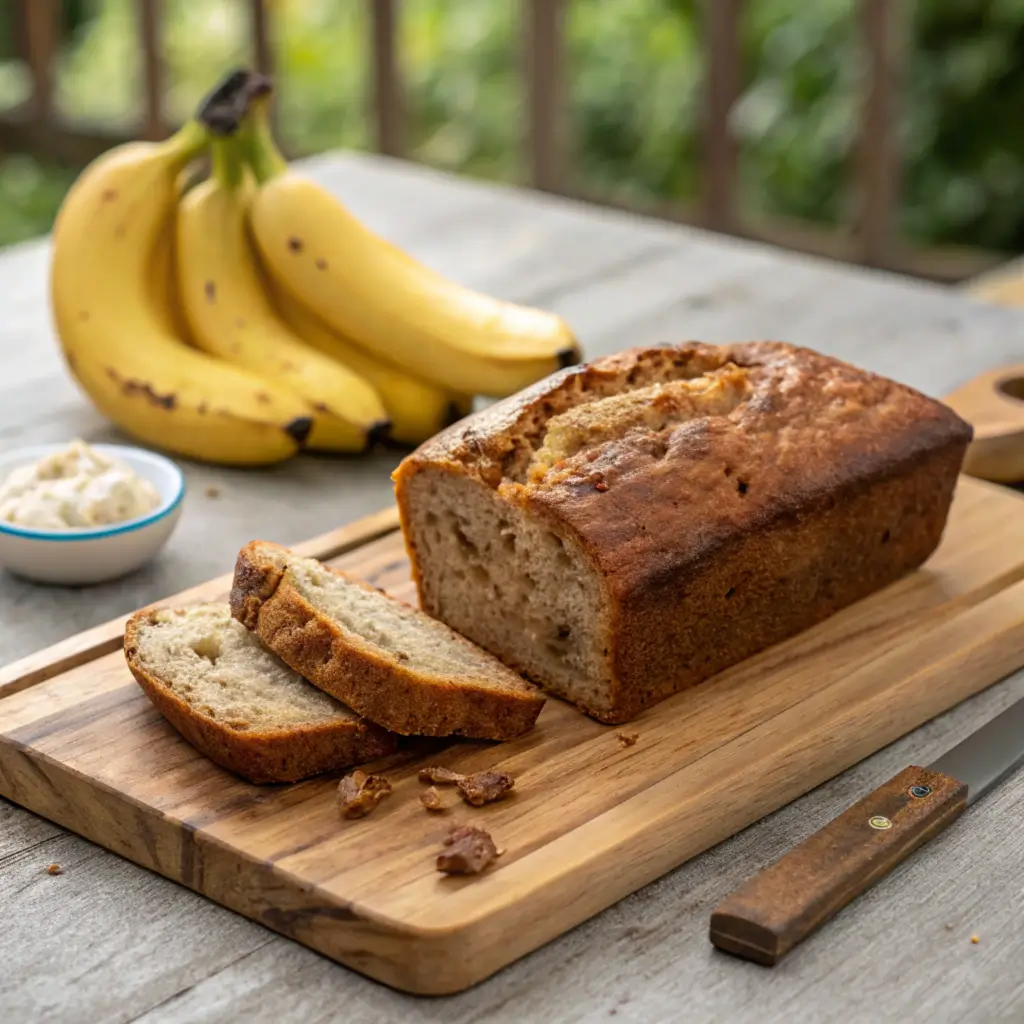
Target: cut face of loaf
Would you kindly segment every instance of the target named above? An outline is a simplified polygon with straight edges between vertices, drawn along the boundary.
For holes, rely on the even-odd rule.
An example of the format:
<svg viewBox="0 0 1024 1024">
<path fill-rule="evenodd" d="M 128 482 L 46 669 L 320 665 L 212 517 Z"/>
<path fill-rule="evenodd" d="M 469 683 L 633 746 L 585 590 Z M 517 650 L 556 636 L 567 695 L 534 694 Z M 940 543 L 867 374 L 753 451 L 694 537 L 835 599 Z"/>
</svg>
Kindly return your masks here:
<svg viewBox="0 0 1024 1024">
<path fill-rule="evenodd" d="M 406 458 L 395 473 L 398 504 L 422 607 L 548 689 L 606 722 L 625 722 L 648 706 L 812 625 L 923 563 L 940 539 L 971 429 L 946 407 L 906 387 L 806 349 L 772 342 L 720 347 L 692 343 L 673 347 L 640 349 L 564 371 L 459 423 Z"/>
<path fill-rule="evenodd" d="M 545 701 L 539 692 L 505 665 L 436 620 L 357 579 L 311 559 L 300 558 L 278 545 L 255 541 L 239 553 L 231 598 L 232 613 L 295 670 L 378 725 L 403 735 L 455 735 L 491 739 L 510 739 L 531 729 Z"/>
<path fill-rule="evenodd" d="M 397 737 L 359 718 L 356 714 L 309 683 L 261 645 L 259 640 L 232 618 L 227 604 L 209 604 L 180 609 L 149 609 L 136 613 L 127 623 L 124 646 L 128 667 L 156 707 L 188 741 L 213 761 L 254 782 L 289 782 L 322 772 L 368 761 L 396 750 Z"/>
</svg>

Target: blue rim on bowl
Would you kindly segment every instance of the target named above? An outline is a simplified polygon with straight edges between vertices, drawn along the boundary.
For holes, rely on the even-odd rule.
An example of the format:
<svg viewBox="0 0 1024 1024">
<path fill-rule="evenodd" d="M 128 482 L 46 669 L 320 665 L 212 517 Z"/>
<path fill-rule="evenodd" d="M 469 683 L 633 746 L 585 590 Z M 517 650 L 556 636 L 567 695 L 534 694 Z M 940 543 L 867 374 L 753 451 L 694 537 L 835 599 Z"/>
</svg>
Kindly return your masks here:
<svg viewBox="0 0 1024 1024">
<path fill-rule="evenodd" d="M 0 522 L 0 533 L 26 539 L 60 542 L 69 542 L 99 539 L 137 531 L 171 514 L 183 501 L 186 491 L 185 476 L 179 467 L 170 460 L 143 449 L 136 450 L 150 458 L 160 462 L 173 471 L 177 478 L 177 488 L 170 500 L 162 500 L 155 510 L 143 516 L 102 527 L 71 528 L 59 531 L 31 529 Z M 118 447 L 114 446 L 96 446 L 101 447 Z"/>
</svg>

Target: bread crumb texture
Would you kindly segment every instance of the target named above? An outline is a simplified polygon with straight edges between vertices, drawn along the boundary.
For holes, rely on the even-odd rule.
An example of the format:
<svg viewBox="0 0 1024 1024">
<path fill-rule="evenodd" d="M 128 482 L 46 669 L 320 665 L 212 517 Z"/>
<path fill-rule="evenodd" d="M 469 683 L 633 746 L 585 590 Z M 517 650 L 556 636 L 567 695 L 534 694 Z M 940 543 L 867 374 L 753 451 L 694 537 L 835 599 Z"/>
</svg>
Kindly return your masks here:
<svg viewBox="0 0 1024 1024">
<path fill-rule="evenodd" d="M 146 629 L 138 631 L 135 655 L 140 665 L 194 710 L 237 732 L 285 729 L 296 726 L 332 722 L 340 717 L 355 718 L 354 714 L 330 696 L 317 689 L 263 647 L 259 639 L 231 617 L 227 604 L 210 604 L 181 609 L 162 609 L 154 612 Z"/>
<path fill-rule="evenodd" d="M 453 826 L 449 834 L 444 841 L 445 850 L 437 856 L 437 871 L 448 874 L 471 875 L 482 873 L 500 855 L 488 831 L 472 826 Z"/>
<path fill-rule="evenodd" d="M 421 794 L 420 799 L 425 809 L 432 812 L 442 812 L 445 808 L 438 790 L 433 786 L 431 786 Z"/>
<path fill-rule="evenodd" d="M 392 786 L 384 776 L 370 775 L 358 770 L 346 776 L 339 783 L 337 794 L 339 808 L 343 817 L 351 819 L 364 817 L 373 811 L 381 801 L 392 793 Z"/>
<path fill-rule="evenodd" d="M 466 776 L 457 782 L 457 787 L 462 798 L 465 802 L 473 806 L 481 806 L 503 799 L 514 787 L 515 781 L 511 775 L 505 772 L 485 771 Z"/>
</svg>

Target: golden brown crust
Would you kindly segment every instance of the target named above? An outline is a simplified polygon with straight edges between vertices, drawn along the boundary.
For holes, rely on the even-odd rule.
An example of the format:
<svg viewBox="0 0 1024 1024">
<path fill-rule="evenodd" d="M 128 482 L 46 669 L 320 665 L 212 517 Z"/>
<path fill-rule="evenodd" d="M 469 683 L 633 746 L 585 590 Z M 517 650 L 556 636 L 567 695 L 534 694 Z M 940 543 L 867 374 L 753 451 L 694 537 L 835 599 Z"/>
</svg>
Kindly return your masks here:
<svg viewBox="0 0 1024 1024">
<path fill-rule="evenodd" d="M 526 687 L 521 691 L 471 686 L 468 682 L 423 673 L 350 642 L 332 620 L 315 608 L 262 552 L 268 546 L 254 541 L 239 552 L 230 602 L 233 615 L 254 632 L 283 661 L 321 689 L 340 700 L 368 720 L 401 735 L 458 736 L 498 740 L 511 739 L 531 730 L 546 700 L 540 692 Z M 325 565 L 328 570 L 368 587 L 366 583 Z"/>
<path fill-rule="evenodd" d="M 397 737 L 367 722 L 354 719 L 290 729 L 240 731 L 204 715 L 179 697 L 170 687 L 143 666 L 138 657 L 138 632 L 153 622 L 157 609 L 149 608 L 137 612 L 129 619 L 125 629 L 124 650 L 128 666 L 140 686 L 157 709 L 188 742 L 213 762 L 254 783 L 294 782 L 317 774 L 371 761 L 397 750 Z"/>
<path fill-rule="evenodd" d="M 460 473 L 477 479 L 578 544 L 601 581 L 611 617 L 606 646 L 613 687 L 611 710 L 583 709 L 609 723 L 625 722 L 649 705 L 825 618 L 921 564 L 937 546 L 972 428 L 946 406 L 897 383 L 804 348 L 769 341 L 721 347 L 695 343 L 629 351 L 560 373 L 453 426 L 408 456 L 394 474 L 402 524 L 420 596 L 428 613 L 420 563 L 410 531 L 408 482 L 421 471 Z M 705 372 L 729 374 L 736 367 L 746 376 L 746 395 L 724 415 L 684 416 L 663 431 L 631 430 L 575 453 L 540 475 L 524 473 L 552 418 L 590 399 L 614 396 L 659 381 L 692 379 Z"/>
</svg>

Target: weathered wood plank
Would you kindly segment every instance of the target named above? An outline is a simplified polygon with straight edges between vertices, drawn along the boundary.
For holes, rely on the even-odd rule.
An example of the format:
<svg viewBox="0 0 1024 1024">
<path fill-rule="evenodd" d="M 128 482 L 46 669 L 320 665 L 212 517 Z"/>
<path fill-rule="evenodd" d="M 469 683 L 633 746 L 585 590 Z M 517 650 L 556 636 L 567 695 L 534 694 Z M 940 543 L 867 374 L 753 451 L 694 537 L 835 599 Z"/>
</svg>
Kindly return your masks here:
<svg viewBox="0 0 1024 1024">
<path fill-rule="evenodd" d="M 5 968 L 0 984 L 0 1012 L 5 1020 L 45 1021 L 124 1020 L 174 994 L 184 986 L 230 964 L 269 941 L 264 930 L 151 873 L 143 871 L 86 842 L 66 834 L 3 860 L 3 903 L 6 934 L 0 942 Z M 46 870 L 51 863 L 59 863 L 62 874 L 53 877 Z M 6 923 L 24 922 L 12 932 Z"/>
<path fill-rule="evenodd" d="M 909 34 L 908 11 L 904 5 L 888 3 L 884 0 L 860 0 L 858 13 L 862 29 L 865 73 L 857 150 L 858 187 L 860 207 L 858 228 L 862 260 L 869 266 L 892 266 L 898 231 L 897 223 L 900 176 L 897 107 L 901 84 L 900 69 L 906 57 Z"/>
<path fill-rule="evenodd" d="M 568 3 L 564 0 L 525 0 L 520 5 L 522 25 L 523 81 L 526 120 L 524 137 L 529 181 L 535 188 L 556 192 L 567 187 L 569 140 L 569 93 L 567 86 L 565 40 Z"/>
<path fill-rule="evenodd" d="M 399 157 L 405 152 L 405 109 L 401 70 L 400 47 L 400 10 L 397 0 L 371 0 L 369 7 L 370 32 L 368 49 L 372 56 L 369 62 L 370 78 L 370 114 L 377 151 L 381 153 Z"/>
<path fill-rule="evenodd" d="M 139 0 L 136 6 L 139 25 L 139 36 L 144 85 L 143 138 L 158 141 L 166 135 L 167 127 L 163 106 L 165 72 L 161 29 L 164 10 L 161 0 Z"/>
<path fill-rule="evenodd" d="M 703 6 L 703 29 L 706 58 L 704 90 L 704 120 L 702 140 L 703 179 L 702 183 L 704 223 L 710 229 L 728 231 L 736 227 L 736 185 L 739 148 L 731 126 L 732 110 L 741 93 L 743 80 L 742 72 L 741 17 L 744 0 L 706 0 Z"/>
<path fill-rule="evenodd" d="M 65 834 L 62 829 L 0 798 L 0 864 L 10 857 Z"/>
<path fill-rule="evenodd" d="M 581 323 L 589 348 L 603 352 L 623 344 L 648 344 L 692 338 L 713 342 L 774 338 L 808 345 L 941 396 L 984 370 L 1004 365 L 1021 351 L 1019 315 L 1016 311 L 967 302 L 957 292 L 876 272 L 852 272 L 840 265 L 791 256 L 781 261 L 768 250 L 720 240 L 683 241 L 673 252 L 656 254 L 592 288 L 586 286 L 560 293 L 551 305 L 572 323 Z"/>
</svg>

